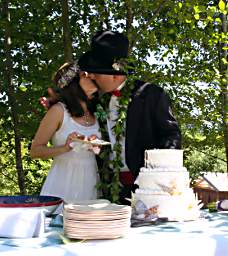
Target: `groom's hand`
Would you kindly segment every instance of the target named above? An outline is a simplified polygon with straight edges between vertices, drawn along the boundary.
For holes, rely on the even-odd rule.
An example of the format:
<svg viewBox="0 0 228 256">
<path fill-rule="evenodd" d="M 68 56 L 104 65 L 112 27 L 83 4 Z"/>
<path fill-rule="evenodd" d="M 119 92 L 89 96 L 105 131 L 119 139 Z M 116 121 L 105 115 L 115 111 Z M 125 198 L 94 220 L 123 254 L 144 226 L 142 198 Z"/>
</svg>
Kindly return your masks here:
<svg viewBox="0 0 228 256">
<path fill-rule="evenodd" d="M 50 88 L 50 86 L 47 91 L 48 91 L 48 95 L 47 99 L 46 97 L 41 97 L 39 100 L 40 104 L 47 110 L 54 104 L 57 103 L 58 99 L 57 95 L 56 94 L 53 89 L 54 88 Z"/>
</svg>

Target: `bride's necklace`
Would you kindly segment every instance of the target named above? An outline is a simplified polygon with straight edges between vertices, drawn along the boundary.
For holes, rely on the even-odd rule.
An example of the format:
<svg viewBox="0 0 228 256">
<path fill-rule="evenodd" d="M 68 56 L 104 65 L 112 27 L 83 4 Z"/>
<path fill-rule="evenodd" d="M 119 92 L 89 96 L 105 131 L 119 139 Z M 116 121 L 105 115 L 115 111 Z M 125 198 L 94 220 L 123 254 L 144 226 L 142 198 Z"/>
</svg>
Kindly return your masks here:
<svg viewBox="0 0 228 256">
<path fill-rule="evenodd" d="M 85 126 L 90 126 L 94 124 L 94 121 L 89 111 L 85 111 L 83 117 L 82 115 L 83 122 Z"/>
</svg>

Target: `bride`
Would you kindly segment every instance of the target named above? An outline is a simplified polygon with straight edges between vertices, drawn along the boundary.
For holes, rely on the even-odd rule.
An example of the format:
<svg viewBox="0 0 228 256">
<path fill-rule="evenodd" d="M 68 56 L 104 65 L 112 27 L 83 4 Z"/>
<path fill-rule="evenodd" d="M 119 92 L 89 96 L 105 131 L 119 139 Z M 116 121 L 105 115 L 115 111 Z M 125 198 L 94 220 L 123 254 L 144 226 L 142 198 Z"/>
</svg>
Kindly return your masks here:
<svg viewBox="0 0 228 256">
<path fill-rule="evenodd" d="M 56 73 L 53 80 L 57 87 L 57 103 L 51 106 L 42 120 L 33 140 L 30 153 L 31 157 L 44 159 L 53 158 L 52 165 L 41 191 L 41 195 L 48 195 L 60 197 L 66 202 L 73 202 L 77 200 L 88 200 L 97 198 L 96 184 L 98 179 L 98 174 L 97 165 L 94 151 L 86 147 L 82 147 L 78 150 L 72 149 L 72 143 L 75 137 L 86 137 L 90 140 L 100 137 L 99 126 L 94 114 L 96 108 L 97 98 L 96 96 L 97 88 L 93 81 L 88 78 L 84 72 L 80 72 L 76 63 L 65 63 Z M 52 146 L 48 145 L 51 140 Z"/>
</svg>

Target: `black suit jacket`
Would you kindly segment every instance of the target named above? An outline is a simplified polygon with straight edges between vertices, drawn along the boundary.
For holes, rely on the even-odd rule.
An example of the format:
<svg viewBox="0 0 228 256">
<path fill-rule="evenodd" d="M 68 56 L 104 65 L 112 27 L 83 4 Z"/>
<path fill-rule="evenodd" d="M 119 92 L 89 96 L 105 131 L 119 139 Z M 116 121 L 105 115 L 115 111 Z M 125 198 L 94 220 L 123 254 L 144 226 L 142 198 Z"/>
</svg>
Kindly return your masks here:
<svg viewBox="0 0 228 256">
<path fill-rule="evenodd" d="M 137 177 L 140 167 L 144 167 L 144 151 L 148 149 L 177 148 L 181 148 L 181 133 L 176 120 L 172 113 L 171 108 L 170 99 L 164 91 L 163 89 L 153 84 L 148 84 L 138 96 L 136 93 L 140 87 L 145 83 L 141 81 L 137 81 L 134 89 L 132 93 L 132 98 L 127 110 L 126 131 L 126 146 L 125 150 L 126 158 L 126 162 L 129 169 L 134 175 L 134 177 Z"/>
</svg>

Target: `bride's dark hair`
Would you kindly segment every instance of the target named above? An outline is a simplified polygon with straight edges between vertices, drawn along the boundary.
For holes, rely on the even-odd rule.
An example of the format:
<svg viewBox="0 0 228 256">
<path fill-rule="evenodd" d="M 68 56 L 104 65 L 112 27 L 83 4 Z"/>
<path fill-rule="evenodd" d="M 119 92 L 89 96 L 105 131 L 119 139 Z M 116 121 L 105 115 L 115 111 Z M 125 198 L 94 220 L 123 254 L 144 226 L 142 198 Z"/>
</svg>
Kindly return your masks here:
<svg viewBox="0 0 228 256">
<path fill-rule="evenodd" d="M 63 65 L 59 69 L 55 74 L 53 78 L 53 81 L 58 87 L 53 90 L 56 94 L 58 100 L 57 101 L 64 103 L 71 116 L 80 117 L 84 115 L 84 111 L 80 103 L 80 101 L 81 101 L 85 102 L 90 113 L 93 114 L 96 110 L 96 106 L 98 102 L 98 93 L 94 93 L 94 97 L 91 99 L 89 99 L 81 87 L 79 81 L 80 81 L 79 72 L 75 73 L 75 76 L 62 88 L 59 87 L 59 82 L 63 75 L 76 63 L 72 62 L 68 62 Z"/>
</svg>

